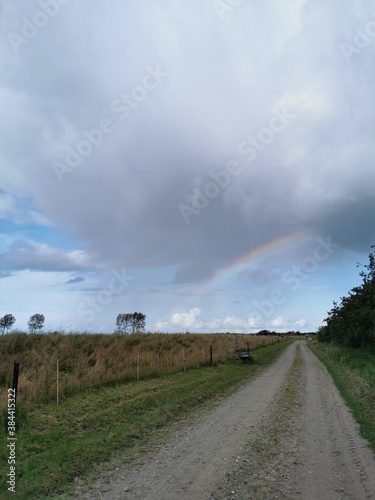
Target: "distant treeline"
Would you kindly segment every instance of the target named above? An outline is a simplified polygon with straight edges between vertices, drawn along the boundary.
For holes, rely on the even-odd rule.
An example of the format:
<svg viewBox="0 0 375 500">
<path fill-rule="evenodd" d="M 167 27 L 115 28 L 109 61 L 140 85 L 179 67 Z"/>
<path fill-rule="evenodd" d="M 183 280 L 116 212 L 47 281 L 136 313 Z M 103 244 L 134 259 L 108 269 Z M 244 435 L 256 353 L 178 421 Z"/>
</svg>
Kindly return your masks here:
<svg viewBox="0 0 375 500">
<path fill-rule="evenodd" d="M 328 316 L 325 320 L 326 326 L 321 327 L 318 332 L 319 341 L 330 342 L 354 348 L 375 348 L 375 252 L 369 253 L 369 264 L 363 266 L 364 270 L 359 273 L 362 278 L 362 284 L 351 289 L 348 295 L 340 299 L 340 303 L 333 302 L 333 308 L 328 312 Z M 375 248 L 374 244 L 371 248 Z"/>
<path fill-rule="evenodd" d="M 266 330 L 262 330 L 255 334 L 261 336 L 267 335 L 276 336 L 289 336 L 308 335 L 314 335 L 317 333 L 315 332 L 303 332 L 297 331 L 279 332 Z"/>
</svg>

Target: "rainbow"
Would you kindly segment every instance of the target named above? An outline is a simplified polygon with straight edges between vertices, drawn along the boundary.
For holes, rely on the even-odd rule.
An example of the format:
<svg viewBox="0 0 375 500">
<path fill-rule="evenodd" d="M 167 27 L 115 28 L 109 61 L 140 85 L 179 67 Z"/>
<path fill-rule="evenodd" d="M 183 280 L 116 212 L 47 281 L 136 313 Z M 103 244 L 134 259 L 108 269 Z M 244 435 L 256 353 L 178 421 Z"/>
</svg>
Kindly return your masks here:
<svg viewBox="0 0 375 500">
<path fill-rule="evenodd" d="M 267 256 L 292 247 L 303 241 L 307 235 L 307 231 L 299 230 L 294 232 L 284 235 L 278 237 L 250 250 L 217 271 L 197 287 L 192 290 L 189 294 L 190 298 L 188 299 L 189 303 L 194 297 L 206 294 L 211 290 L 226 282 L 231 278 L 245 269 L 249 266 L 249 264 L 260 260 Z"/>
</svg>

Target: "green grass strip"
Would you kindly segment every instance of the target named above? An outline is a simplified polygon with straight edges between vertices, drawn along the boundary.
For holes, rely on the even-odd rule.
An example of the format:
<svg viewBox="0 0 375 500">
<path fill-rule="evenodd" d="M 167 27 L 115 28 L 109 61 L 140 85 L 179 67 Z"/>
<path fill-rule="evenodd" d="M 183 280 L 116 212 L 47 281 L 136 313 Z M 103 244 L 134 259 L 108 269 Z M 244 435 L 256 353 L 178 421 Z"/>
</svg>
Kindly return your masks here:
<svg viewBox="0 0 375 500">
<path fill-rule="evenodd" d="M 67 493 L 75 478 L 86 475 L 98 465 L 110 461 L 120 454 L 123 461 L 131 460 L 135 450 L 143 447 L 160 437 L 160 432 L 172 423 L 213 399 L 230 393 L 262 367 L 270 365 L 292 341 L 287 341 L 252 351 L 254 361 L 251 365 L 233 361 L 215 366 L 191 370 L 154 379 L 99 388 L 75 394 L 57 407 L 52 404 L 19 408 L 17 417 L 19 428 L 17 435 L 17 469 L 16 494 L 10 494 L 9 498 L 50 498 L 54 495 Z M 7 464 L 7 456 L 5 426 L 4 421 L 0 435 L 3 445 L 0 451 L 0 463 Z M 8 498 L 7 487 L 4 479 L 6 471 L 1 474 L 0 498 Z"/>
<path fill-rule="evenodd" d="M 308 343 L 311 349 L 326 366 L 343 398 L 348 406 L 352 411 L 354 417 L 359 424 L 362 436 L 367 439 L 371 447 L 375 452 L 375 352 L 370 352 L 367 350 L 355 349 L 329 344 L 317 343 Z"/>
</svg>

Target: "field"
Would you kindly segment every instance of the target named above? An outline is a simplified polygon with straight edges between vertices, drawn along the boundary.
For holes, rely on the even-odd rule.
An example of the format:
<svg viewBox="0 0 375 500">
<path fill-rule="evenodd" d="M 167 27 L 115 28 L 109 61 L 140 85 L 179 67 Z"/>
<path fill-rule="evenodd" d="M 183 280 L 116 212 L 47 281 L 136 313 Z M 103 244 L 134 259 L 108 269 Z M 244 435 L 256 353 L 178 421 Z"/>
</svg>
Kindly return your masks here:
<svg viewBox="0 0 375 500">
<path fill-rule="evenodd" d="M 212 363 L 216 364 L 233 358 L 234 349 L 253 350 L 259 347 L 278 342 L 281 338 L 268 336 L 263 337 L 233 334 L 138 334 L 129 335 L 81 334 L 64 335 L 58 334 L 11 334 L 0 337 L 0 367 L 1 407 L 5 407 L 6 389 L 12 386 L 13 368 L 14 362 L 19 362 L 20 372 L 18 387 L 18 398 L 22 403 L 33 402 L 46 402 L 56 400 L 58 391 L 59 400 L 86 389 L 121 382 L 153 378 L 165 374 L 210 365 L 212 348 Z"/>
</svg>

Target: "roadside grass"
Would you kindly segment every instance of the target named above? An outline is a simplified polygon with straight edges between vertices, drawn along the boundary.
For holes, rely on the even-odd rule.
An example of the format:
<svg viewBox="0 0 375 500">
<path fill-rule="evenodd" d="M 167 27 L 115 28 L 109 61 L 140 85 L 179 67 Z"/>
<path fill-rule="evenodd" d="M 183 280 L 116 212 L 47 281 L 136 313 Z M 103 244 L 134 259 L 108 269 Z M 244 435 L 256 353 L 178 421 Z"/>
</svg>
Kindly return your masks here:
<svg viewBox="0 0 375 500">
<path fill-rule="evenodd" d="M 98 473 L 100 464 L 102 471 L 106 464 L 120 455 L 123 463 L 134 460 L 136 451 L 147 448 L 158 440 L 167 427 L 195 410 L 204 403 L 232 392 L 259 370 L 271 364 L 292 341 L 289 340 L 252 351 L 253 363 L 244 365 L 233 360 L 216 366 L 190 370 L 141 381 L 90 389 L 69 397 L 59 406 L 48 404 L 20 406 L 17 439 L 17 474 L 15 494 L 7 494 L 6 473 L 1 473 L 0 498 L 50 498 L 55 495 L 72 494 L 72 486 L 76 478 Z M 2 442 L 6 444 L 5 423 L 5 413 L 0 432 Z M 7 464 L 6 446 L 1 446 L 0 461 Z"/>
<path fill-rule="evenodd" d="M 314 342 L 308 345 L 316 355 L 326 366 L 348 406 L 352 411 L 354 417 L 359 424 L 361 433 L 368 441 L 373 450 L 375 451 L 375 350 L 356 349 L 330 344 Z"/>
</svg>

